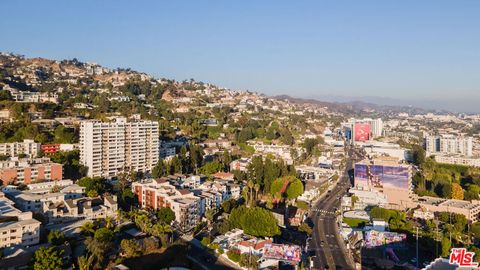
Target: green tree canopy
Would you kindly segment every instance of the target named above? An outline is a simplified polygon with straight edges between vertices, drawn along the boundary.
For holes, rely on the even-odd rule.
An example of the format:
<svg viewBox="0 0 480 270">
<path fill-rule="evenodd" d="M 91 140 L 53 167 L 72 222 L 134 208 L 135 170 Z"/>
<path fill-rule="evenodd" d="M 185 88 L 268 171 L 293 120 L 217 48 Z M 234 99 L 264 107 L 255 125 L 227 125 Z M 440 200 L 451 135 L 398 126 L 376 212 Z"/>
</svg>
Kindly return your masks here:
<svg viewBox="0 0 480 270">
<path fill-rule="evenodd" d="M 47 247 L 42 247 L 36 251 L 34 255 L 34 270 L 62 270 L 62 262 L 63 250 L 59 250 L 55 247 L 45 248 Z"/>
<path fill-rule="evenodd" d="M 245 231 L 245 233 L 254 236 L 268 237 L 272 237 L 280 234 L 277 221 L 271 212 L 265 209 L 258 207 L 247 208 L 247 207 L 242 205 L 232 210 L 230 215 L 229 220 L 233 226 L 241 229 Z"/>
<path fill-rule="evenodd" d="M 175 214 L 170 208 L 166 207 L 164 207 L 157 211 L 157 216 L 159 221 L 165 224 L 171 224 L 171 222 L 175 220 Z"/>
<path fill-rule="evenodd" d="M 53 245 L 58 246 L 64 244 L 66 240 L 65 235 L 58 230 L 53 230 L 51 231 L 50 231 L 47 237 L 49 243 L 50 243 Z"/>
<path fill-rule="evenodd" d="M 288 186 L 286 192 L 287 198 L 290 199 L 294 199 L 301 195 L 304 191 L 304 187 L 302 182 L 298 179 L 294 179 Z"/>
</svg>

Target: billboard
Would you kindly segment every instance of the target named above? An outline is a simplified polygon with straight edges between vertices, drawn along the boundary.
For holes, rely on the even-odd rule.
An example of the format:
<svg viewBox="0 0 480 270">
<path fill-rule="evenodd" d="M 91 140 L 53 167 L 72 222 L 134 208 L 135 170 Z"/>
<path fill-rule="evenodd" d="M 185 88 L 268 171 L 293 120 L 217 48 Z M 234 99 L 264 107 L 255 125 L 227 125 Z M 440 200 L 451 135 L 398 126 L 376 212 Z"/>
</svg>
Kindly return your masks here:
<svg viewBox="0 0 480 270">
<path fill-rule="evenodd" d="M 360 123 L 356 123 L 354 126 L 354 140 L 357 141 L 366 141 L 370 139 L 371 129 L 370 124 Z"/>
<path fill-rule="evenodd" d="M 359 164 L 355 164 L 354 171 L 354 177 L 355 185 L 362 186 L 366 186 L 380 188 L 409 189 L 410 170 L 408 166 L 397 166 L 375 165 Z"/>
<path fill-rule="evenodd" d="M 264 251 L 263 256 L 265 259 L 272 259 L 282 261 L 296 262 L 300 262 L 301 258 L 301 250 L 300 246 L 296 245 L 291 245 L 271 244 L 266 244 L 265 247 Z"/>
<path fill-rule="evenodd" d="M 388 247 L 393 248 L 400 248 L 404 246 L 406 242 L 407 235 L 402 233 L 388 232 L 384 232 L 372 230 L 365 232 L 365 246 L 368 248 L 372 248 L 380 246 Z"/>
</svg>

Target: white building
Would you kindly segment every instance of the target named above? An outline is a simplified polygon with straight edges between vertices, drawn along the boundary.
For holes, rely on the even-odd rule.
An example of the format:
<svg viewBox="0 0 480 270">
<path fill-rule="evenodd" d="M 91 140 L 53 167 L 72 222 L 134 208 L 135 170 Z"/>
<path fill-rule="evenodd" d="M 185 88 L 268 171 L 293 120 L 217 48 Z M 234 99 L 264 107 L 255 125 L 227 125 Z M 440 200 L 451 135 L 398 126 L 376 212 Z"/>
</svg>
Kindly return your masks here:
<svg viewBox="0 0 480 270">
<path fill-rule="evenodd" d="M 38 244 L 40 240 L 40 228 L 41 222 L 33 218 L 32 212 L 22 212 L 14 207 L 14 203 L 5 197 L 3 193 L 0 193 L 0 216 L 3 218 L 0 222 L 0 248 L 8 247 L 17 245 L 28 246 Z"/>
<path fill-rule="evenodd" d="M 58 95 L 54 93 L 43 92 L 39 92 L 21 91 L 14 89 L 10 89 L 10 92 L 13 99 L 17 102 L 22 102 L 43 103 L 49 102 L 53 103 L 58 103 Z"/>
<path fill-rule="evenodd" d="M 382 142 L 374 141 L 368 141 L 364 143 L 358 141 L 355 145 L 362 146 L 366 153 L 372 158 L 382 156 L 386 156 L 395 157 L 402 161 L 407 160 L 408 162 L 412 158 L 410 153 L 406 149 L 402 148 L 398 144 Z"/>
<path fill-rule="evenodd" d="M 480 158 L 467 157 L 454 155 L 435 155 L 434 157 L 436 162 L 441 163 L 449 164 L 462 165 L 467 166 L 480 167 Z"/>
<path fill-rule="evenodd" d="M 80 157 L 81 163 L 89 168 L 88 172 L 88 176 L 93 177 L 98 176 L 110 178 L 115 176 L 122 172 L 130 170 L 144 172 L 150 172 L 159 160 L 159 128 L 157 122 L 149 121 L 133 121 L 127 122 L 126 118 L 117 118 L 115 122 L 82 121 L 80 128 Z"/>
<path fill-rule="evenodd" d="M 424 139 L 425 150 L 429 155 L 438 153 L 445 154 L 449 154 L 460 155 L 470 157 L 473 155 L 473 138 L 468 136 L 448 134 L 435 135 L 425 134 Z"/>
<path fill-rule="evenodd" d="M 34 140 L 25 139 L 23 142 L 1 143 L 0 144 L 0 155 L 3 155 L 13 157 L 23 154 L 30 158 L 34 158 L 37 157 L 41 150 L 41 144 L 39 143 L 34 142 Z"/>
</svg>

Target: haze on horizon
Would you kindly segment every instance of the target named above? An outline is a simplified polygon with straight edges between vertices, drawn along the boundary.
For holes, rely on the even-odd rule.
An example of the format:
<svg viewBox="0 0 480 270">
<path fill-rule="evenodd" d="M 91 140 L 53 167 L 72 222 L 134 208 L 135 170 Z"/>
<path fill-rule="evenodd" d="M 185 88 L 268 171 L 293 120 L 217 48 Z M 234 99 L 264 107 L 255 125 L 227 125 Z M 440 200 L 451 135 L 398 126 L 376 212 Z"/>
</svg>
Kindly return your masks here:
<svg viewBox="0 0 480 270">
<path fill-rule="evenodd" d="M 128 67 L 157 76 L 180 80 L 192 78 L 230 88 L 258 91 L 271 95 L 286 94 L 299 97 L 342 97 L 353 100 L 367 100 L 373 97 L 393 105 L 408 105 L 465 112 L 480 112 L 477 105 L 480 101 L 480 2 L 472 0 L 458 1 L 431 0 L 421 1 L 288 1 L 145 1 L 139 2 L 115 1 L 18 1 L 8 0 L 1 3 L 3 12 L 0 18 L 0 51 L 56 59 L 78 58 L 83 61 L 96 62 L 108 67 Z"/>
</svg>

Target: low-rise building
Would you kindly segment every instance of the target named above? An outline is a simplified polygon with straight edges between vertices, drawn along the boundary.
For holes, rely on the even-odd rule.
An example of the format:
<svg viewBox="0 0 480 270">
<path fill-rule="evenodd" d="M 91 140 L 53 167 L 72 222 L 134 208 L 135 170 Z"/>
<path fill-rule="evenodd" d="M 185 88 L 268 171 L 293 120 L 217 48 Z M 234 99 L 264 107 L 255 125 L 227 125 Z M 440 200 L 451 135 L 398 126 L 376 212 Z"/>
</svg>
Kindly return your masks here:
<svg viewBox="0 0 480 270">
<path fill-rule="evenodd" d="M 231 171 L 236 170 L 244 172 L 247 172 L 247 167 L 251 160 L 247 158 L 240 158 L 242 159 L 235 160 L 230 163 L 230 169 Z"/>
<path fill-rule="evenodd" d="M 0 191 L 0 248 L 10 247 L 17 245 L 28 246 L 38 244 L 40 240 L 40 228 L 41 222 L 33 218 L 32 212 L 23 212 L 14 207 L 14 203 L 10 200 Z"/>
<path fill-rule="evenodd" d="M 417 201 L 412 202 L 412 206 L 419 206 L 425 208 L 426 211 L 434 213 L 443 212 L 454 213 L 459 214 L 463 214 L 469 221 L 474 222 L 478 221 L 480 210 L 480 202 L 476 201 L 471 202 L 467 201 L 452 199 L 445 199 L 433 197 L 423 196 L 424 197 L 419 197 Z"/>
<path fill-rule="evenodd" d="M 77 149 L 78 149 L 78 145 L 74 144 L 42 144 L 41 147 L 42 152 L 46 155 L 50 155 L 55 153 L 59 151 L 71 151 Z"/>
<path fill-rule="evenodd" d="M 56 93 L 40 92 L 21 91 L 14 89 L 10 89 L 10 92 L 13 99 L 17 102 L 21 102 L 42 103 L 48 103 L 46 102 L 54 103 L 58 103 L 58 96 Z"/>
<path fill-rule="evenodd" d="M 14 183 L 23 183 L 28 184 L 33 182 L 47 180 L 45 181 L 56 180 L 62 180 L 62 173 L 63 166 L 60 164 L 51 162 L 49 158 L 24 159 L 12 158 L 5 161 L 0 161 L 0 179 L 2 179 L 5 184 Z"/>
<path fill-rule="evenodd" d="M 25 157 L 32 158 L 36 158 L 40 153 L 40 143 L 33 142 L 35 141 L 33 140 L 26 139 L 22 141 L 24 142 L 1 143 L 0 146 L 0 155 L 8 156 L 11 157 L 15 157 L 21 155 L 25 155 Z"/>
<path fill-rule="evenodd" d="M 441 163 L 458 165 L 471 166 L 476 167 L 480 167 L 480 158 L 462 156 L 452 155 L 435 155 L 434 158 L 436 162 Z"/>
<path fill-rule="evenodd" d="M 43 205 L 43 215 L 47 224 L 54 224 L 68 222 L 83 219 L 92 220 L 109 217 L 114 217 L 118 208 L 116 196 L 106 195 L 102 197 L 91 198 L 83 197 L 84 198 L 66 199 L 55 202 L 46 201 Z"/>
</svg>

